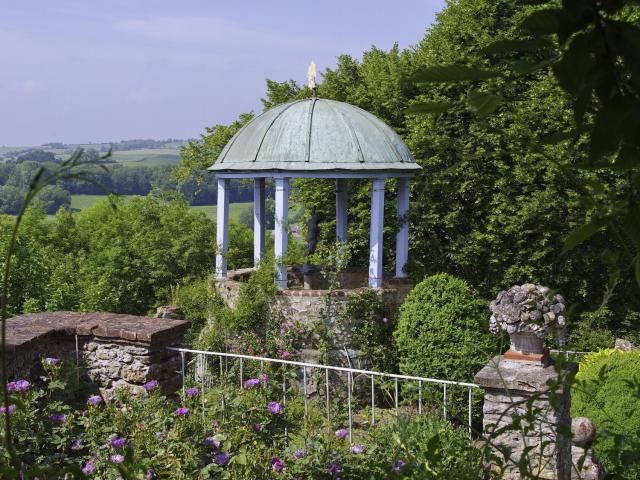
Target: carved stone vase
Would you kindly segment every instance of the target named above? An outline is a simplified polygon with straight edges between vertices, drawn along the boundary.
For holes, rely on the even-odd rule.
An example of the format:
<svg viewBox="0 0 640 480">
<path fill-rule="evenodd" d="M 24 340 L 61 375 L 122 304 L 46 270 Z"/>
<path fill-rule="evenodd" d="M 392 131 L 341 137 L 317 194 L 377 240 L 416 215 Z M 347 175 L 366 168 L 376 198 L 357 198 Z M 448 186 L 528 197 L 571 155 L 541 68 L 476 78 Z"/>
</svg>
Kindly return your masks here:
<svg viewBox="0 0 640 480">
<path fill-rule="evenodd" d="M 543 355 L 546 350 L 544 344 L 544 339 L 539 337 L 533 332 L 519 332 L 510 333 L 511 351 L 523 355 Z"/>
</svg>

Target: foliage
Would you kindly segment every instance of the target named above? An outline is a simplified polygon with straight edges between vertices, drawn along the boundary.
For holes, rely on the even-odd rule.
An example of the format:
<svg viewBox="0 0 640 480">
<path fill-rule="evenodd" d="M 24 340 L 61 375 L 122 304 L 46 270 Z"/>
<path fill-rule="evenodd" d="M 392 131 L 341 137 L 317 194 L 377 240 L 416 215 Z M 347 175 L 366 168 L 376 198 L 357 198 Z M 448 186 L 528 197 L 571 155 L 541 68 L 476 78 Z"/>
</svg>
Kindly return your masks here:
<svg viewBox="0 0 640 480">
<path fill-rule="evenodd" d="M 627 352 L 611 349 L 607 349 L 585 356 L 580 363 L 577 377 L 578 383 L 572 390 L 572 416 L 584 416 L 593 421 L 599 433 L 594 444 L 595 451 L 611 478 L 637 478 L 640 473 L 640 449 L 640 397 L 638 393 L 640 385 L 640 371 L 638 367 L 640 360 L 640 352 L 635 351 Z"/>
<path fill-rule="evenodd" d="M 473 447 L 465 432 L 454 428 L 446 422 L 426 415 L 356 432 L 358 443 L 353 446 L 333 433 L 339 425 L 324 425 L 322 412 L 311 403 L 306 421 L 300 396 L 290 389 L 286 406 L 279 404 L 282 393 L 282 382 L 268 379 L 279 372 L 273 370 L 241 391 L 233 386 L 209 388 L 205 391 L 187 385 L 185 392 L 173 398 L 166 398 L 150 383 L 147 392 L 135 395 L 121 389 L 108 403 L 95 394 L 79 404 L 70 403 L 64 393 L 69 391 L 69 386 L 62 376 L 63 366 L 45 366 L 47 374 L 43 388 L 28 387 L 11 393 L 12 414 L 19 440 L 18 454 L 23 466 L 20 473 L 26 477 L 61 478 L 68 473 L 75 477 L 136 479 L 143 478 L 200 479 L 217 478 L 309 478 L 320 479 L 338 476 L 346 479 L 439 478 L 443 475 L 454 474 L 463 478 L 481 478 L 480 452 Z M 0 465 L 3 478 L 18 478 L 19 473 L 9 468 L 3 455 Z"/>
<path fill-rule="evenodd" d="M 640 10 L 636 2 L 623 0 L 611 3 L 593 1 L 556 3 L 544 0 L 521 9 L 511 29 L 493 36 L 477 56 L 443 59 L 430 65 L 415 76 L 418 81 L 442 85 L 445 92 L 437 105 L 433 101 L 414 104 L 413 112 L 438 114 L 463 105 L 466 111 L 452 116 L 467 115 L 472 125 L 497 122 L 515 108 L 523 92 L 515 87 L 539 79 L 552 79 L 552 89 L 561 93 L 559 100 L 566 117 L 559 122 L 540 122 L 533 125 L 529 133 L 532 139 L 525 152 L 553 161 L 571 186 L 579 203 L 580 213 L 571 224 L 572 230 L 564 238 L 562 255 L 580 246 L 582 256 L 596 245 L 601 245 L 603 262 L 609 271 L 603 303 L 607 302 L 617 287 L 637 311 L 640 282 L 640 231 L 637 220 L 640 215 L 640 141 L 638 137 L 640 102 L 640 29 L 638 25 Z M 559 159 L 554 153 L 578 144 L 580 155 Z M 498 111 L 495 118 L 481 118 Z M 460 85 L 467 90 L 463 97 Z"/>
<path fill-rule="evenodd" d="M 173 291 L 173 304 L 179 307 L 185 319 L 190 322 L 189 330 L 185 335 L 184 342 L 191 345 L 205 325 L 209 317 L 210 312 L 214 304 L 214 294 L 213 290 L 210 286 L 210 280 L 207 276 L 178 285 Z"/>
<path fill-rule="evenodd" d="M 397 371 L 397 359 L 392 333 L 395 329 L 397 318 L 397 311 L 388 304 L 380 293 L 372 289 L 368 289 L 363 292 L 348 296 L 344 310 L 340 315 L 339 320 L 348 327 L 352 335 L 353 347 L 360 350 L 371 366 L 373 370 L 391 373 Z"/>
<path fill-rule="evenodd" d="M 613 347 L 615 340 L 615 335 L 605 326 L 612 323 L 611 317 L 612 313 L 606 306 L 594 312 L 584 312 L 577 320 L 576 325 L 570 325 L 570 330 L 569 349 L 576 351 L 584 351 L 591 352 L 602 349 Z"/>
<path fill-rule="evenodd" d="M 488 334 L 488 316 L 484 302 L 480 301 L 466 282 L 447 274 L 439 274 L 428 277 L 417 285 L 409 294 L 401 307 L 397 328 L 394 335 L 400 370 L 403 374 L 461 381 L 470 381 L 475 373 L 496 353 L 496 341 Z"/>
</svg>

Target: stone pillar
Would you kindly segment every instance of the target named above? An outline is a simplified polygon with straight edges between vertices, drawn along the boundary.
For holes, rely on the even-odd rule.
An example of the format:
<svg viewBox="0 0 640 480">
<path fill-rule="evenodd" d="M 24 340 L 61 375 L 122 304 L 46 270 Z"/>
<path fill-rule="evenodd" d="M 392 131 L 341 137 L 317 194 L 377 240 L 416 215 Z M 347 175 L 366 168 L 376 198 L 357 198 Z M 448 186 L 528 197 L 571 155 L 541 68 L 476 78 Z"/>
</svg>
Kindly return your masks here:
<svg viewBox="0 0 640 480">
<path fill-rule="evenodd" d="M 217 235 L 216 240 L 217 244 L 216 261 L 216 278 L 224 278 L 227 274 L 227 261 L 226 256 L 228 248 L 228 234 L 229 212 L 229 204 L 228 179 L 217 179 Z"/>
<path fill-rule="evenodd" d="M 336 241 L 342 244 L 346 244 L 348 240 L 348 204 L 347 179 L 336 179 Z"/>
<path fill-rule="evenodd" d="M 407 276 L 405 269 L 408 259 L 409 225 L 408 221 L 406 217 L 409 209 L 409 178 L 397 178 L 397 207 L 398 229 L 396 235 L 396 271 L 395 276 L 398 278 L 406 278 Z"/>
<path fill-rule="evenodd" d="M 254 180 L 254 266 L 258 266 L 260 262 L 264 257 L 265 245 L 265 178 L 258 178 Z"/>
<path fill-rule="evenodd" d="M 371 213 L 370 236 L 370 252 L 369 275 L 369 286 L 372 288 L 378 288 L 382 287 L 383 259 L 383 238 L 384 216 L 384 203 L 385 183 L 385 179 L 374 179 L 372 183 L 372 196 Z"/>
<path fill-rule="evenodd" d="M 570 398 L 568 390 L 559 387 L 555 393 L 559 401 L 556 403 L 557 409 L 552 405 L 550 392 L 547 382 L 557 381 L 559 377 L 553 365 L 524 361 L 504 360 L 502 356 L 497 356 L 475 376 L 475 382 L 484 389 L 483 425 L 484 437 L 492 442 L 490 447 L 506 468 L 499 478 L 506 479 L 520 479 L 518 464 L 525 449 L 532 447 L 527 454 L 527 470 L 539 479 L 571 479 L 571 450 L 569 440 L 560 433 L 563 427 L 567 432 L 570 427 Z M 507 425 L 514 425 L 514 422 L 522 421 L 518 428 L 495 433 Z M 535 420 L 531 423 L 526 420 L 527 413 L 533 413 Z M 491 464 L 490 468 L 497 470 L 499 465 Z M 505 458 L 506 451 L 510 451 L 510 458 Z"/>
<path fill-rule="evenodd" d="M 275 181 L 276 185 L 275 196 L 275 229 L 274 236 L 276 265 L 276 283 L 280 289 L 287 289 L 287 265 L 285 265 L 283 260 L 287 250 L 288 244 L 288 208 L 289 178 L 277 178 Z"/>
</svg>

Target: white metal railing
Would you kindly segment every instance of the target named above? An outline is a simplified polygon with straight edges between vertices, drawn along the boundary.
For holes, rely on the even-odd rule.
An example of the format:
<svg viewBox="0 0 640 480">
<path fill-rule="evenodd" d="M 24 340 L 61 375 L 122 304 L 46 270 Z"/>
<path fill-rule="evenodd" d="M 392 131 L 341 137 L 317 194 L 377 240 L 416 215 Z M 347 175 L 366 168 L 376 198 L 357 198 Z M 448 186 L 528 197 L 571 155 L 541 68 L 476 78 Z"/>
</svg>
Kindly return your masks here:
<svg viewBox="0 0 640 480">
<path fill-rule="evenodd" d="M 352 442 L 353 416 L 352 400 L 353 378 L 354 374 L 362 375 L 370 377 L 371 403 L 371 425 L 375 424 L 376 419 L 375 392 L 375 377 L 394 380 L 394 404 L 396 417 L 399 413 L 399 381 L 405 381 L 418 382 L 418 396 L 417 405 L 419 414 L 423 413 L 423 384 L 434 384 L 442 386 L 442 406 L 443 418 L 447 418 L 448 413 L 447 404 L 448 399 L 447 386 L 467 388 L 467 426 L 469 435 L 471 435 L 472 421 L 472 389 L 479 388 L 477 384 L 415 376 L 395 374 L 352 368 L 308 363 L 297 361 L 223 352 L 205 351 L 174 347 L 168 347 L 168 349 L 179 353 L 181 358 L 182 389 L 184 393 L 187 364 L 185 354 L 196 355 L 196 374 L 200 379 L 202 388 L 211 387 L 214 381 L 204 373 L 209 366 L 207 358 L 214 357 L 214 364 L 210 366 L 215 369 L 215 358 L 219 359 L 220 375 L 227 371 L 227 358 L 238 359 L 239 387 L 244 389 L 244 360 L 260 362 L 262 366 L 266 363 L 294 366 L 302 369 L 302 384 L 305 418 L 308 413 L 308 372 L 315 370 L 323 371 L 325 382 L 325 399 L 327 420 L 330 420 L 330 404 L 329 371 L 347 373 L 347 393 L 348 427 L 349 441 Z M 282 390 L 283 398 L 283 405 L 286 405 L 286 393 L 287 387 L 286 376 L 283 376 Z"/>
<path fill-rule="evenodd" d="M 566 360 L 568 360 L 570 355 L 584 355 L 594 353 L 590 351 L 573 351 L 569 350 L 551 349 L 550 352 L 553 353 L 558 354 L 562 354 L 564 355 Z"/>
</svg>

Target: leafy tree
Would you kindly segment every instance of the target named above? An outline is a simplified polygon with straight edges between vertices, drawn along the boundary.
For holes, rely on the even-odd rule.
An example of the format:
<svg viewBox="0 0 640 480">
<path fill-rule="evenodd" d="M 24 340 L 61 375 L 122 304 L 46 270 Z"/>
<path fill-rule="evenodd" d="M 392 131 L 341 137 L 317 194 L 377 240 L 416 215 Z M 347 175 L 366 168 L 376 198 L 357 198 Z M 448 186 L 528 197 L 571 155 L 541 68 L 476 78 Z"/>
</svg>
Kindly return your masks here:
<svg viewBox="0 0 640 480">
<path fill-rule="evenodd" d="M 19 188 L 11 185 L 2 185 L 0 188 L 0 212 L 13 215 L 17 214 L 22 204 L 23 196 Z"/>
<path fill-rule="evenodd" d="M 56 213 L 59 208 L 63 206 L 68 208 L 71 203 L 71 198 L 69 192 L 65 190 L 61 187 L 56 185 L 52 185 L 45 188 L 41 191 L 37 201 L 41 204 L 45 213 L 50 214 Z"/>
</svg>

